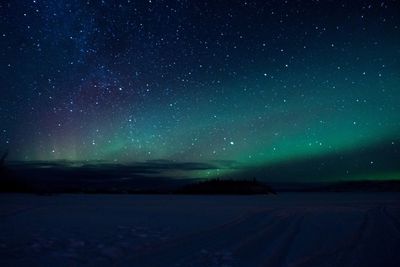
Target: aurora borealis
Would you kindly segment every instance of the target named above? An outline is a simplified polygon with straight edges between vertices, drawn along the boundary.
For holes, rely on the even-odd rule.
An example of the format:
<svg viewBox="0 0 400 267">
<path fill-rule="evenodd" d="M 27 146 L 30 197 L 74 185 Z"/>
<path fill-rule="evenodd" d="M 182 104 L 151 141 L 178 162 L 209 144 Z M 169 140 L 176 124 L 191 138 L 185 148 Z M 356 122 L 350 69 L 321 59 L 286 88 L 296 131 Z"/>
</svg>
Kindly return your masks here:
<svg viewBox="0 0 400 267">
<path fill-rule="evenodd" d="M 211 177 L 251 172 L 261 176 L 261 170 L 273 167 L 276 173 L 280 173 L 276 166 L 302 166 L 307 169 L 299 179 L 318 179 L 336 169 L 335 179 L 352 179 L 362 177 L 377 179 L 384 177 L 400 178 L 399 146 L 400 135 L 400 4 L 396 1 L 132 1 L 33 0 L 29 1 L 4 1 L 0 4 L 1 20 L 1 48 L 0 149 L 9 149 L 11 160 L 30 162 L 39 161 L 108 162 L 124 164 L 152 161 L 216 164 L 221 168 L 191 169 L 189 177 Z M 315 166 L 305 162 L 319 162 Z"/>
</svg>

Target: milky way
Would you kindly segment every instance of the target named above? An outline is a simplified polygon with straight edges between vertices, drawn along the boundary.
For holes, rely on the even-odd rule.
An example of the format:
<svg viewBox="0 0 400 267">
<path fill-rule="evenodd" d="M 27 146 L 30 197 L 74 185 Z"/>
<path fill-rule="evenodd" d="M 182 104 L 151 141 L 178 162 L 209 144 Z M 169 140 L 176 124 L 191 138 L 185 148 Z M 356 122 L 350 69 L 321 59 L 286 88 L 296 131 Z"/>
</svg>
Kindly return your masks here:
<svg viewBox="0 0 400 267">
<path fill-rule="evenodd" d="M 400 6 L 397 1 L 122 1 L 46 1 L 4 1 L 0 4 L 1 20 L 1 50 L 0 149 L 10 149 L 10 159 L 24 161 L 95 161 L 125 163 L 153 160 L 212 163 L 222 167 L 215 170 L 197 171 L 190 176 L 204 177 L 274 166 L 285 166 L 290 162 L 318 162 L 318 167 L 306 164 L 308 172 L 301 177 L 324 175 L 333 168 L 342 170 L 337 176 L 400 177 L 398 164 L 400 133 Z"/>
</svg>

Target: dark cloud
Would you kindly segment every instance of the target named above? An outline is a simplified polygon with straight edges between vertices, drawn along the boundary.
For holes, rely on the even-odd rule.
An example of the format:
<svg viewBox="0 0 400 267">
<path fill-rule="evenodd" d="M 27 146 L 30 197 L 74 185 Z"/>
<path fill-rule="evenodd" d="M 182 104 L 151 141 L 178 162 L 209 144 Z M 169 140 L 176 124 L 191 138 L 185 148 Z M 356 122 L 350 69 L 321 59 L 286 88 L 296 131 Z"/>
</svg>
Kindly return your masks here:
<svg viewBox="0 0 400 267">
<path fill-rule="evenodd" d="M 194 162 L 176 162 L 165 160 L 150 160 L 145 162 L 137 162 L 126 164 L 118 164 L 103 162 L 92 162 L 88 163 L 61 161 L 43 162 L 12 162 L 9 164 L 11 169 L 20 176 L 28 177 L 76 177 L 102 179 L 112 179 L 124 177 L 133 178 L 143 178 L 156 175 L 165 178 L 176 178 L 167 173 L 172 173 L 176 171 L 181 171 L 186 172 L 195 171 L 212 170 L 216 169 L 227 168 L 227 164 L 221 164 Z"/>
</svg>

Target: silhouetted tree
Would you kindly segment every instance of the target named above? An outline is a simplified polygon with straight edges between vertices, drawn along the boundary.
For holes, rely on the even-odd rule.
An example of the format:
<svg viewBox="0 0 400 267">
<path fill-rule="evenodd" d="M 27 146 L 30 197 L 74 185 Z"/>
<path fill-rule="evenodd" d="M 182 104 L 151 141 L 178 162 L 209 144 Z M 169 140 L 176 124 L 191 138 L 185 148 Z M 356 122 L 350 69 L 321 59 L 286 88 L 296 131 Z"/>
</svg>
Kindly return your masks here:
<svg viewBox="0 0 400 267">
<path fill-rule="evenodd" d="M 5 160 L 8 155 L 8 151 L 6 151 L 0 159 L 0 172 L 2 172 L 2 174 L 5 170 Z"/>
<path fill-rule="evenodd" d="M 6 165 L 6 159 L 9 153 L 6 150 L 0 158 L 0 192 L 28 192 L 29 188 L 23 183 L 17 179 L 17 175 L 16 177 L 13 172 Z"/>
</svg>

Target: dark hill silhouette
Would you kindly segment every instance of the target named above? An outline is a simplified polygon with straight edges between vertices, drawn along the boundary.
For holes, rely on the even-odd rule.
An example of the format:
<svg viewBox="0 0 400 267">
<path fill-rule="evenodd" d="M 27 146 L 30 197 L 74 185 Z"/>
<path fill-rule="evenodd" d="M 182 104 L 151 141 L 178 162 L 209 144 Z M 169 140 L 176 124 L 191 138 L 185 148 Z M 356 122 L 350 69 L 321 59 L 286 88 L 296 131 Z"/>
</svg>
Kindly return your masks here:
<svg viewBox="0 0 400 267">
<path fill-rule="evenodd" d="M 259 194 L 276 194 L 276 192 L 269 186 L 254 179 L 252 181 L 246 180 L 228 180 L 212 179 L 214 180 L 203 181 L 184 186 L 175 193 L 182 194 L 240 194 L 244 195 Z"/>
<path fill-rule="evenodd" d="M 400 192 L 400 180 L 386 180 L 382 181 L 364 180 L 360 181 L 356 181 L 338 182 L 332 183 L 328 185 L 322 186 L 317 186 L 313 188 L 306 188 L 299 191 L 308 192 Z"/>
<path fill-rule="evenodd" d="M 332 182 L 323 182 L 283 183 L 275 182 L 279 177 L 271 175 L 267 185 L 264 181 L 246 180 L 240 177 L 213 180 L 195 179 L 178 179 L 164 174 L 163 170 L 175 169 L 180 170 L 200 170 L 211 169 L 216 166 L 190 162 L 176 163 L 165 161 L 142 162 L 129 165 L 117 164 L 78 164 L 67 162 L 15 162 L 7 160 L 8 152 L 0 154 L 0 192 L 19 192 L 44 194 L 67 193 L 88 193 L 99 194 L 103 193 L 126 194 L 270 194 L 276 191 L 285 192 L 400 192 L 400 180 Z"/>
</svg>

